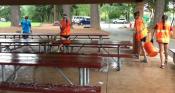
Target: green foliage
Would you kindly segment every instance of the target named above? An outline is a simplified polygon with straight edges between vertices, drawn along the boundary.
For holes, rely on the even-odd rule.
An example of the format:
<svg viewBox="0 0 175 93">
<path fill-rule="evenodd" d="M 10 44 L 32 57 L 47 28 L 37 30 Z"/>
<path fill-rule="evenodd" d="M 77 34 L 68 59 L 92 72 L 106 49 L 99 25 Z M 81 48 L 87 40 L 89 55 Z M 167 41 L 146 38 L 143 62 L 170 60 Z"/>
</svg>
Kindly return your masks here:
<svg viewBox="0 0 175 93">
<path fill-rule="evenodd" d="M 125 18 L 129 20 L 130 18 L 129 19 L 132 9 L 133 11 L 133 5 L 131 4 L 105 4 L 101 5 L 101 7 L 100 11 L 101 17 L 102 20 L 107 20 L 119 18 Z"/>
<path fill-rule="evenodd" d="M 10 10 L 9 6 L 0 6 L 0 18 L 5 18 L 6 20 L 10 20 Z"/>
<path fill-rule="evenodd" d="M 80 4 L 78 5 L 74 5 L 72 8 L 72 15 L 81 16 L 90 16 L 90 5 L 86 4 Z"/>
</svg>

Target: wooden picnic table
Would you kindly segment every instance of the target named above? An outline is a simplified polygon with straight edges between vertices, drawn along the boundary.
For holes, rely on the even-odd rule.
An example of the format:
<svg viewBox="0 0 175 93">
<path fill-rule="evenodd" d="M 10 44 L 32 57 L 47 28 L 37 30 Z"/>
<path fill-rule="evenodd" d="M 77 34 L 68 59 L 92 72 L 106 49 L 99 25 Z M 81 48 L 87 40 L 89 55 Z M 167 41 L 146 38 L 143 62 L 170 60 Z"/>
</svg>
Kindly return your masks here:
<svg viewBox="0 0 175 93">
<path fill-rule="evenodd" d="M 59 39 L 60 35 L 60 33 L 0 33 L 0 37 L 3 38 L 9 38 L 11 39 L 22 38 L 23 35 L 29 35 L 29 39 L 30 38 L 32 39 L 37 37 L 41 39 L 45 38 L 52 39 Z M 70 38 L 71 40 L 80 39 L 88 39 L 92 40 L 94 39 L 98 39 L 102 41 L 104 39 L 110 39 L 108 38 L 109 34 L 107 33 L 97 33 L 93 32 L 95 33 L 72 33 L 70 34 Z"/>
<path fill-rule="evenodd" d="M 65 50 L 66 48 L 66 52 L 71 53 L 72 53 L 72 49 L 73 50 L 72 48 L 70 52 L 69 46 L 70 47 L 79 47 L 79 48 L 77 52 L 78 54 L 82 48 L 86 47 L 95 48 L 99 48 L 99 50 L 102 49 L 105 51 L 106 55 L 100 55 L 106 57 L 108 56 L 109 57 L 115 57 L 113 56 L 117 57 L 117 65 L 118 63 L 117 67 L 118 66 L 117 70 L 119 71 L 121 66 L 120 59 L 123 56 L 128 57 L 132 57 L 127 55 L 129 54 L 127 54 L 120 56 L 121 55 L 120 50 L 120 48 L 124 46 L 125 47 L 132 46 L 132 43 L 129 41 L 108 41 L 110 40 L 106 41 L 102 41 L 94 40 L 92 41 L 88 40 L 90 41 L 86 40 L 59 40 L 55 41 L 52 41 L 52 43 L 50 43 L 50 46 L 60 46 L 58 45 L 62 44 L 66 46 Z M 116 52 L 118 53 L 114 54 L 112 54 L 105 48 L 112 48 L 116 49 Z"/>
<path fill-rule="evenodd" d="M 103 58 L 99 56 L 83 55 L 74 55 L 66 54 L 68 55 L 56 54 L 44 54 L 46 53 L 40 54 L 34 54 L 16 53 L 0 53 L 0 64 L 2 69 L 2 73 L 1 78 L 2 76 L 2 81 L 10 81 L 15 79 L 17 75 L 16 76 L 17 71 L 19 71 L 22 66 L 27 66 L 42 67 L 40 66 L 46 67 L 50 67 L 57 68 L 57 69 L 67 82 L 73 85 L 72 81 L 67 77 L 66 76 L 59 68 L 79 68 L 79 77 L 80 85 L 88 85 L 90 81 L 89 74 L 90 71 L 89 68 L 93 68 L 100 69 L 105 64 L 102 64 L 103 60 Z M 5 70 L 4 70 L 6 65 L 10 65 L 15 67 L 14 72 L 6 78 L 5 74 Z"/>
<path fill-rule="evenodd" d="M 50 41 L 49 39 L 0 39 L 0 53 L 3 46 L 4 47 L 6 48 L 8 45 L 8 49 L 10 46 L 13 46 L 14 49 L 16 49 L 16 47 L 23 46 L 38 46 L 39 48 L 39 51 L 42 49 L 39 47 L 43 46 L 44 46 L 44 50 L 46 53 L 47 49 L 46 48 L 48 44 Z"/>
<path fill-rule="evenodd" d="M 0 84 L 0 90 L 16 91 L 17 92 L 32 92 L 37 93 L 35 92 L 44 93 L 101 93 L 101 87 L 99 86 L 93 86 L 87 85 L 87 86 L 71 85 L 62 85 L 48 84 L 44 84 L 28 83 L 15 83 L 3 82 L 1 83 Z"/>
</svg>

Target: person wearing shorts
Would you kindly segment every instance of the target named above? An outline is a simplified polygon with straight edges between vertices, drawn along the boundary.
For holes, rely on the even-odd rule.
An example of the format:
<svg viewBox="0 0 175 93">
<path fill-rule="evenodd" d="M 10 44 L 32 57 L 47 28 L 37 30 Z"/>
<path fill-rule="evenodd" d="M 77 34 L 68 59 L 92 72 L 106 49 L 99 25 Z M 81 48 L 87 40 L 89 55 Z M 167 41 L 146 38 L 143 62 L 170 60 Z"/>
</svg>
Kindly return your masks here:
<svg viewBox="0 0 175 93">
<path fill-rule="evenodd" d="M 170 38 L 173 33 L 173 27 L 171 27 L 169 23 L 167 21 L 168 17 L 167 15 L 163 15 L 161 21 L 157 23 L 155 27 L 154 27 L 156 34 L 155 32 L 157 42 L 159 46 L 160 59 L 161 63 L 160 69 L 161 67 L 162 69 L 165 68 L 165 64 L 167 64 L 168 60 L 168 45 L 170 41 Z"/>
<path fill-rule="evenodd" d="M 147 33 L 148 32 L 144 32 L 147 30 L 144 30 L 145 27 L 143 19 L 140 17 L 140 12 L 138 11 L 134 13 L 135 22 L 134 26 L 135 32 L 135 37 L 136 35 L 135 39 L 138 43 L 138 50 L 137 48 L 138 52 L 138 57 L 140 60 L 140 56 L 142 52 L 144 57 L 144 58 L 142 62 L 143 62 L 147 63 L 148 61 L 145 50 L 143 46 L 145 41 L 146 41 Z"/>
</svg>

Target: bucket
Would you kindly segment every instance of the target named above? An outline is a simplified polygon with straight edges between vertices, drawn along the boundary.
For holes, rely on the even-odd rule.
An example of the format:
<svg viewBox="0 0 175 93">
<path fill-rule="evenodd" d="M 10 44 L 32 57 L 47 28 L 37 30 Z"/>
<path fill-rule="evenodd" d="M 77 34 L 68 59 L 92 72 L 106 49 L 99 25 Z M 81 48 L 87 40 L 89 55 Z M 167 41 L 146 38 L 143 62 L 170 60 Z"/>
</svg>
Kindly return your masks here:
<svg viewBox="0 0 175 93">
<path fill-rule="evenodd" d="M 145 42 L 144 44 L 144 48 L 147 53 L 150 57 L 155 57 L 158 53 L 157 49 L 155 49 L 157 48 L 153 46 L 152 42 Z"/>
</svg>

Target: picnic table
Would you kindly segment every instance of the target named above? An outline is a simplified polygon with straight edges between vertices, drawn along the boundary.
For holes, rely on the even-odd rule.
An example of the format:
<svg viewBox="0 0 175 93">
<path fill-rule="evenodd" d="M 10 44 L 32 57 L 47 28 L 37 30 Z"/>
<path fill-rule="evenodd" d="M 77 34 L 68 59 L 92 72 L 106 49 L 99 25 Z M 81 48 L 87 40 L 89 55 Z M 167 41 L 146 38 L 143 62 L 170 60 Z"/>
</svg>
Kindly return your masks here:
<svg viewBox="0 0 175 93">
<path fill-rule="evenodd" d="M 28 35 L 29 36 L 29 38 L 33 39 L 33 38 L 36 39 L 37 38 L 37 39 L 40 38 L 40 39 L 47 38 L 50 39 L 50 38 L 54 38 L 54 36 L 56 36 L 57 35 L 57 33 L 0 33 L 0 36 L 1 38 L 5 38 L 5 39 L 21 39 L 21 38 L 24 38 L 22 37 L 23 35 Z M 38 37 L 38 38 L 37 37 Z"/>
<path fill-rule="evenodd" d="M 21 39 L 23 35 L 28 35 L 30 39 L 41 39 L 45 38 L 50 39 L 59 39 L 60 35 L 60 33 L 0 33 L 0 38 L 11 39 Z M 109 39 L 109 34 L 105 33 L 71 33 L 69 40 L 70 38 L 70 40 L 83 39 L 88 39 L 92 40 L 97 39 L 101 41 L 104 39 Z"/>
<path fill-rule="evenodd" d="M 173 56 L 173 61 L 175 64 L 175 49 L 168 49 L 172 52 Z"/>
<path fill-rule="evenodd" d="M 7 82 L 14 81 L 17 75 L 16 75 L 20 68 L 24 66 L 35 67 L 52 67 L 57 69 L 64 78 L 69 84 L 74 85 L 72 81 L 66 76 L 60 68 L 78 68 L 79 70 L 79 81 L 80 85 L 88 85 L 90 81 L 90 68 L 94 68 L 98 69 L 102 68 L 105 64 L 101 64 L 103 63 L 103 58 L 99 56 L 83 55 L 79 55 L 63 54 L 65 55 L 59 54 L 44 54 L 46 53 L 40 54 L 35 54 L 17 53 L 0 53 L 0 57 L 1 73 L 2 81 Z M 10 66 L 14 66 L 14 70 L 12 74 L 7 77 L 6 78 L 5 71 L 6 71 L 5 68 L 6 65 Z"/>
<path fill-rule="evenodd" d="M 133 56 L 126 54 L 121 54 L 120 51 L 121 47 L 127 47 L 132 46 L 132 43 L 129 41 L 108 41 L 110 40 L 106 41 L 102 41 L 94 40 L 92 41 L 88 40 L 90 41 L 86 40 L 59 40 L 55 41 L 52 41 L 52 43 L 50 43 L 50 46 L 57 46 L 61 44 L 65 45 L 66 52 L 71 53 L 72 53 L 72 49 L 73 50 L 72 48 L 70 52 L 69 46 L 70 47 L 79 47 L 78 51 L 75 53 L 79 53 L 82 48 L 86 47 L 95 48 L 99 48 L 99 52 L 101 48 L 102 49 L 104 50 L 106 54 L 100 54 L 102 55 L 97 54 L 98 56 L 109 57 L 117 57 L 117 65 L 118 63 L 117 67 L 118 66 L 117 70 L 120 70 L 120 64 L 121 66 L 120 59 L 122 57 L 127 57 L 131 58 Z M 105 48 L 112 48 L 116 49 L 116 52 L 118 53 L 114 54 L 112 54 Z M 95 56 L 94 53 L 93 55 Z"/>
<path fill-rule="evenodd" d="M 14 50 L 20 48 L 24 46 L 30 46 L 30 48 L 33 48 L 31 46 L 38 46 L 40 52 L 41 50 L 41 46 L 45 47 L 44 48 L 45 53 L 47 50 L 46 48 L 48 44 L 50 41 L 49 39 L 0 39 L 0 52 L 3 52 L 1 51 L 3 47 L 4 48 L 8 48 L 8 50 L 11 50 L 10 47 L 14 47 L 11 49 Z"/>
</svg>

